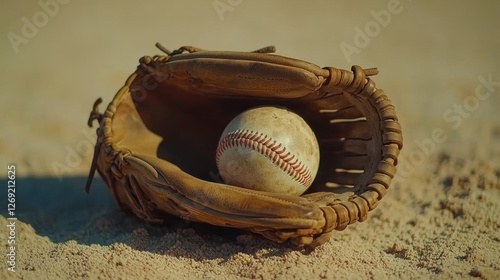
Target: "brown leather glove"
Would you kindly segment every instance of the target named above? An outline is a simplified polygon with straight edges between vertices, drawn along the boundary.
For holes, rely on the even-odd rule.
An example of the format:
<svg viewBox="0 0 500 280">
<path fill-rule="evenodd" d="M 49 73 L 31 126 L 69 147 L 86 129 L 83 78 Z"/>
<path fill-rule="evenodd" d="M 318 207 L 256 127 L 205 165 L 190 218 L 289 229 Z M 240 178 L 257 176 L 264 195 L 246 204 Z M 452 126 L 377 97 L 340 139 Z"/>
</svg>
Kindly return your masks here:
<svg viewBox="0 0 500 280">
<path fill-rule="evenodd" d="M 105 181 L 120 207 L 131 211 L 141 218 L 153 222 L 161 222 L 173 215 L 189 220 L 253 231 L 277 242 L 289 240 L 298 245 L 318 246 L 327 241 L 334 230 L 342 230 L 352 223 L 365 220 L 369 211 L 375 208 L 386 192 L 396 171 L 397 158 L 402 145 L 402 133 L 393 105 L 384 93 L 368 76 L 377 74 L 377 70 L 352 66 L 352 72 L 331 67 L 322 68 L 307 62 L 271 54 L 275 48 L 269 47 L 253 52 L 207 51 L 187 46 L 171 52 L 156 44 L 166 55 L 141 58 L 139 67 L 128 79 L 102 114 L 97 111 L 100 98 L 96 103 L 89 119 L 89 126 L 96 118 L 99 122 L 98 135 L 93 162 L 86 188 L 87 193 L 96 168 Z M 285 106 L 300 115 L 312 128 L 319 142 L 321 159 L 317 177 L 307 192 L 300 197 L 252 190 L 222 183 L 218 177 L 215 162 L 215 152 L 220 135 L 231 119 L 243 111 L 259 105 Z"/>
</svg>

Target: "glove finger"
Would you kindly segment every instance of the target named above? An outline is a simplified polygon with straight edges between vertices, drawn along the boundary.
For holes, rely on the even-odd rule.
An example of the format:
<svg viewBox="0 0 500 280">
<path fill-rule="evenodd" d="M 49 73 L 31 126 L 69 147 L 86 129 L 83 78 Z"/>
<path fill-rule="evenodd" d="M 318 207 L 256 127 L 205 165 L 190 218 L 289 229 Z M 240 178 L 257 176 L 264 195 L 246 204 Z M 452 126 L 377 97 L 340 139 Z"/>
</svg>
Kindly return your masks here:
<svg viewBox="0 0 500 280">
<path fill-rule="evenodd" d="M 174 165 L 150 156 L 129 156 L 123 159 L 128 163 L 123 166 L 125 174 L 136 174 L 142 192 L 161 209 L 190 220 L 202 221 L 217 225 L 238 227 L 242 228 L 257 227 L 280 229 L 315 228 L 321 228 L 325 223 L 323 213 L 317 205 L 301 197 L 250 190 L 228 185 L 210 182 L 198 179 L 183 172 Z"/>
</svg>

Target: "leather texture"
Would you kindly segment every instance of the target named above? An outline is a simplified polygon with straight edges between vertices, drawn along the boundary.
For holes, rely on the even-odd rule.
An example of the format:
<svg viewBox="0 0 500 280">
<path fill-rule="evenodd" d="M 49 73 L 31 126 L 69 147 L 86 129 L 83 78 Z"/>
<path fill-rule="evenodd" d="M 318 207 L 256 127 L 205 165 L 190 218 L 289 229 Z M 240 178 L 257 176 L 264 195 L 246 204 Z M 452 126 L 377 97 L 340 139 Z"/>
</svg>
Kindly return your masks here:
<svg viewBox="0 0 500 280">
<path fill-rule="evenodd" d="M 300 246 L 316 247 L 327 241 L 335 230 L 343 230 L 350 224 L 366 220 L 369 211 L 373 210 L 386 193 L 396 172 L 397 158 L 403 145 L 401 128 L 393 106 L 383 90 L 377 88 L 371 77 L 379 72 L 375 69 L 364 69 L 354 65 L 350 71 L 329 67 L 322 68 L 311 63 L 272 54 L 274 47 L 268 47 L 252 52 L 209 51 L 187 46 L 171 52 L 158 45 L 166 54 L 152 57 L 143 56 L 137 69 L 128 79 L 102 114 L 97 110 L 100 99 L 94 105 L 88 125 L 97 119 L 99 123 L 98 134 L 93 163 L 86 188 L 87 193 L 96 169 L 105 181 L 119 206 L 132 212 L 146 221 L 162 223 L 173 215 L 187 220 L 207 223 L 219 226 L 240 228 L 254 232 L 277 242 L 290 241 Z M 218 177 L 215 162 L 215 152 L 220 135 L 230 120 L 246 109 L 263 105 L 285 106 L 300 115 L 312 128 L 319 142 L 321 159 L 318 174 L 310 189 L 300 197 L 245 189 L 223 183 Z"/>
</svg>

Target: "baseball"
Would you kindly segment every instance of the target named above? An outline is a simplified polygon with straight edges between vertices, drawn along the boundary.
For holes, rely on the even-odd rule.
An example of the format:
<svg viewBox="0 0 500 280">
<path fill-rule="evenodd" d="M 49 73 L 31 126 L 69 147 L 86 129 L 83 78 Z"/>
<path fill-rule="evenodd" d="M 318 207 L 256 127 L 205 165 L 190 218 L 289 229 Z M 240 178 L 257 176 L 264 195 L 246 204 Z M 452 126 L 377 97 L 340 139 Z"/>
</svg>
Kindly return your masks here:
<svg viewBox="0 0 500 280">
<path fill-rule="evenodd" d="M 253 108 L 243 112 L 237 116 L 227 125 L 220 138 L 216 152 L 216 163 L 221 176 L 225 183 L 250 189 L 295 195 L 300 195 L 306 191 L 312 183 L 318 170 L 320 156 L 318 142 L 312 130 L 305 121 L 297 114 L 284 108 L 267 106 Z"/>
</svg>

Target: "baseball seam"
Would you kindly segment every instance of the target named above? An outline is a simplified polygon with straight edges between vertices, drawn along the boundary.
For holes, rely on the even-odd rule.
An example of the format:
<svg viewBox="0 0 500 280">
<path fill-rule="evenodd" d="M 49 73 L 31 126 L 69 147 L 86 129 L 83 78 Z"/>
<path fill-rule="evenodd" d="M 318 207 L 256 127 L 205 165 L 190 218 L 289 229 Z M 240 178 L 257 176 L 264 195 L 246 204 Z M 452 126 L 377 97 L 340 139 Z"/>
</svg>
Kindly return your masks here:
<svg viewBox="0 0 500 280">
<path fill-rule="evenodd" d="M 293 155 L 289 152 L 279 143 L 261 132 L 260 134 L 250 130 L 237 130 L 229 133 L 219 141 L 218 148 L 216 152 L 216 163 L 219 167 L 219 162 L 222 155 L 227 149 L 234 147 L 242 147 L 254 150 L 270 159 L 272 163 L 279 167 L 283 171 L 306 188 L 308 188 L 312 183 L 313 178 L 309 169 Z"/>
</svg>

